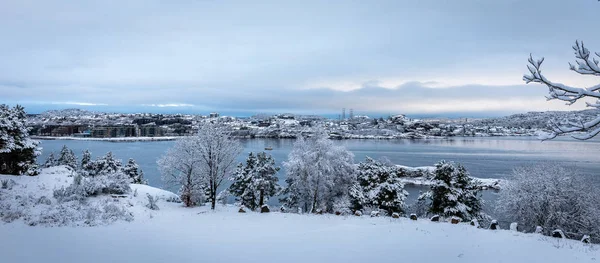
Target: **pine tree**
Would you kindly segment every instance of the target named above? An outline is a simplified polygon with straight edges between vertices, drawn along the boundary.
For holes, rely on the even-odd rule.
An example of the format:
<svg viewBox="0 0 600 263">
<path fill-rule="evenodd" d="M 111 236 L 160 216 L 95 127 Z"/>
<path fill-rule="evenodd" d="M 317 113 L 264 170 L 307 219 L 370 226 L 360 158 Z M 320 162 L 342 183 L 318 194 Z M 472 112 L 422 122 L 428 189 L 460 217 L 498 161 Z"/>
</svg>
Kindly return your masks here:
<svg viewBox="0 0 600 263">
<path fill-rule="evenodd" d="M 131 180 L 132 183 L 137 184 L 147 184 L 146 180 L 143 177 L 143 172 L 135 161 L 134 159 L 130 158 L 127 163 L 123 168 L 123 173 L 128 176 Z"/>
<path fill-rule="evenodd" d="M 73 169 L 77 169 L 77 159 L 75 155 L 72 150 L 71 150 L 65 145 L 64 144 L 61 150 L 57 162 L 58 165 L 65 165 L 72 168 Z"/>
<path fill-rule="evenodd" d="M 54 156 L 54 155 L 53 151 L 47 158 L 43 166 L 45 168 L 47 168 L 52 167 L 57 165 L 57 162 Z"/>
<path fill-rule="evenodd" d="M 88 165 L 91 161 L 91 155 L 90 151 L 86 149 L 82 154 L 82 159 L 80 165 L 80 169 L 85 170 Z"/>
<path fill-rule="evenodd" d="M 122 171 L 122 167 L 121 160 L 115 159 L 111 151 L 106 154 L 106 155 L 91 162 L 86 165 L 90 168 L 88 171 L 89 176 L 94 176 L 110 174 L 120 172 Z"/>
<path fill-rule="evenodd" d="M 23 107 L 19 105 L 11 108 L 3 104 L 0 107 L 0 174 L 7 174 L 20 175 L 22 174 L 35 175 L 39 174 L 36 158 L 40 153 L 38 146 L 39 142 L 29 138 L 29 129 L 26 125 L 26 114 Z"/>
<path fill-rule="evenodd" d="M 396 168 L 388 166 L 367 156 L 366 160 L 358 165 L 357 173 L 357 180 L 350 190 L 350 195 L 354 209 L 361 209 L 366 206 L 373 206 L 387 211 L 390 215 L 395 212 L 404 212 L 405 206 L 405 199 L 408 194 L 404 189 L 404 185 L 400 180 L 399 175 Z"/>
<path fill-rule="evenodd" d="M 257 209 L 257 199 L 255 190 L 251 186 L 253 178 L 252 177 L 257 165 L 257 159 L 255 155 L 251 151 L 246 159 L 245 165 L 240 162 L 236 169 L 232 178 L 233 182 L 229 188 L 229 192 L 234 196 L 236 196 L 237 201 L 242 205 L 252 210 Z"/>
<path fill-rule="evenodd" d="M 275 166 L 275 160 L 269 155 L 264 152 L 257 153 L 258 162 L 252 182 L 252 185 L 256 190 L 259 194 L 258 207 L 262 207 L 269 198 L 273 196 L 279 192 L 281 188 L 278 184 L 278 179 L 276 175 L 280 168 Z"/>
<path fill-rule="evenodd" d="M 464 220 L 468 220 L 480 217 L 482 205 L 482 201 L 479 195 L 480 188 L 476 181 L 474 181 L 466 170 L 462 165 L 456 165 L 452 162 L 442 161 L 436 164 L 435 174 L 433 178 L 434 183 L 429 194 L 431 199 L 431 205 L 429 211 L 433 214 L 441 215 L 446 217 L 455 216 L 462 218 Z"/>
</svg>

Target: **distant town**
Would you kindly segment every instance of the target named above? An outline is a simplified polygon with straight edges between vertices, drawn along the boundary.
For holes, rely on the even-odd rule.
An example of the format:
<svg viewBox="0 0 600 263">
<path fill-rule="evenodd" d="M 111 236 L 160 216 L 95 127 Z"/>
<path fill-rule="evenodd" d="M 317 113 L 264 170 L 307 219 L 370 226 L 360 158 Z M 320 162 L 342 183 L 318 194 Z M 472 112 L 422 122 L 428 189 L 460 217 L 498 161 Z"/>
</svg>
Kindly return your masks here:
<svg viewBox="0 0 600 263">
<path fill-rule="evenodd" d="M 219 122 L 231 128 L 233 137 L 244 138 L 295 138 L 301 134 L 311 134 L 316 127 L 322 127 L 334 139 L 417 139 L 460 136 L 464 137 L 507 136 L 534 136 L 544 128 L 549 120 L 554 117 L 568 118 L 574 112 L 532 112 L 499 118 L 483 119 L 413 119 L 401 114 L 386 117 L 374 118 L 362 115 L 355 115 L 352 111 L 347 117 L 344 111 L 336 120 L 313 115 L 278 114 L 274 115 L 259 115 L 243 118 L 223 116 L 216 112 L 205 115 L 178 114 L 130 113 L 112 113 L 94 112 L 78 109 L 50 110 L 40 114 L 28 114 L 28 124 L 31 128 L 31 135 L 42 138 L 69 138 L 74 139 L 97 138 L 169 138 L 196 134 L 201 123 L 209 121 Z M 595 113 L 588 110 L 578 112 L 584 115 L 594 116 Z"/>
</svg>

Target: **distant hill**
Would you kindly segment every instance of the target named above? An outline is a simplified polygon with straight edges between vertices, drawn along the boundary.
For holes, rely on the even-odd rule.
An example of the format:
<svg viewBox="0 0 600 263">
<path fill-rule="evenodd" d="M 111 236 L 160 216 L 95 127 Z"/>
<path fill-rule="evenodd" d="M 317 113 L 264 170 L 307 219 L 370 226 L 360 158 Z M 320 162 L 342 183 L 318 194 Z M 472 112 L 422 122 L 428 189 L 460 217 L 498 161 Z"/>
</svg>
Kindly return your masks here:
<svg viewBox="0 0 600 263">
<path fill-rule="evenodd" d="M 554 120 L 561 120 L 565 119 L 572 120 L 576 120 L 580 118 L 584 121 L 588 121 L 600 115 L 600 110 L 594 109 L 588 109 L 590 110 L 572 111 L 557 111 L 535 112 L 531 112 L 518 114 L 502 117 L 483 119 L 473 121 L 472 124 L 479 126 L 499 126 L 511 128 L 515 127 L 520 128 L 546 128 L 549 121 Z"/>
</svg>

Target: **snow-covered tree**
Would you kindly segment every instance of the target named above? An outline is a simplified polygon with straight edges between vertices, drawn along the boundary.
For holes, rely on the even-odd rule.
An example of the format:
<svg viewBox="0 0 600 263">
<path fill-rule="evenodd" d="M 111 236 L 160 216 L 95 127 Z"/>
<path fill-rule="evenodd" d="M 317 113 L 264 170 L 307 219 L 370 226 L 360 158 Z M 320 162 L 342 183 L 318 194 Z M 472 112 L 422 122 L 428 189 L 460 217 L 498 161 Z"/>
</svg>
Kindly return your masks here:
<svg viewBox="0 0 600 263">
<path fill-rule="evenodd" d="M 83 170 L 88 168 L 86 168 L 92 160 L 91 159 L 91 152 L 87 149 L 82 152 L 82 157 L 80 165 L 80 169 Z"/>
<path fill-rule="evenodd" d="M 404 189 L 404 184 L 402 183 L 395 167 L 384 164 L 369 157 L 363 162 L 359 163 L 357 171 L 357 180 L 350 190 L 350 195 L 353 205 L 353 209 L 362 209 L 366 206 L 370 206 L 385 210 L 390 214 L 397 212 L 404 212 L 405 206 L 405 200 L 408 194 Z"/>
<path fill-rule="evenodd" d="M 109 174 L 122 171 L 122 165 L 121 160 L 117 159 L 113 156 L 112 152 L 108 152 L 106 155 L 88 163 L 86 171 L 88 176 L 96 176 L 105 174 Z"/>
<path fill-rule="evenodd" d="M 207 194 L 208 198 L 211 203 L 211 209 L 215 208 L 217 195 L 220 187 L 225 179 L 232 173 L 235 168 L 235 162 L 237 157 L 241 152 L 243 148 L 239 142 L 231 137 L 229 132 L 224 125 L 217 123 L 204 123 L 200 128 L 197 136 L 198 140 L 196 146 L 199 152 L 200 158 L 199 166 L 203 176 L 206 180 L 207 184 Z"/>
<path fill-rule="evenodd" d="M 64 144 L 58 156 L 57 163 L 59 165 L 65 165 L 72 168 L 73 169 L 77 169 L 77 159 L 75 155 L 72 150 L 71 150 L 65 145 Z"/>
<path fill-rule="evenodd" d="M 45 161 L 43 165 L 44 168 L 47 168 L 52 167 L 57 165 L 57 161 L 54 156 L 54 154 L 53 152 L 49 154 L 49 155 Z"/>
<path fill-rule="evenodd" d="M 147 182 L 144 178 L 143 176 L 143 172 L 139 167 L 139 166 L 135 161 L 134 159 L 130 158 L 127 163 L 123 168 L 123 173 L 129 177 L 132 183 L 137 184 L 147 184 Z"/>
<path fill-rule="evenodd" d="M 334 212 L 334 204 L 340 203 L 340 200 L 348 197 L 349 188 L 353 185 L 356 179 L 352 153 L 341 146 L 336 146 L 329 140 L 327 135 L 322 131 L 318 131 L 313 137 L 307 138 L 299 137 L 295 143 L 293 148 L 284 164 L 287 172 L 286 185 L 283 192 L 285 196 L 281 201 L 289 208 L 295 210 L 300 208 L 304 211 L 311 212 L 315 212 L 319 209 L 328 212 Z"/>
<path fill-rule="evenodd" d="M 522 167 L 514 170 L 512 179 L 503 186 L 497 201 L 497 209 L 502 215 L 524 227 L 534 230 L 538 225 L 544 229 L 546 235 L 550 235 L 553 230 L 560 229 L 570 238 L 580 239 L 584 235 L 592 235 L 597 241 L 600 237 L 600 206 L 598 202 L 600 196 L 595 188 L 583 176 L 558 165 L 551 165 L 547 164 L 528 167 Z"/>
<path fill-rule="evenodd" d="M 541 68 L 544 58 L 535 61 L 530 55 L 528 69 L 531 74 L 524 75 L 523 79 L 527 84 L 532 82 L 546 85 L 549 89 L 548 100 L 556 100 L 565 101 L 567 105 L 572 105 L 578 101 L 582 101 L 588 99 L 596 100 L 596 102 L 586 102 L 586 106 L 600 110 L 600 84 L 585 88 L 570 86 L 548 80 L 541 72 Z M 585 140 L 592 138 L 600 133 L 600 114 L 596 118 L 590 119 L 579 118 L 571 119 L 554 120 L 549 123 L 550 132 L 541 136 L 544 139 L 551 139 L 562 134 L 572 134 L 571 136 L 576 139 Z M 595 56 L 584 46 L 583 42 L 577 41 L 573 47 L 576 59 L 576 65 L 569 63 L 570 69 L 582 75 L 600 76 L 600 53 L 596 52 Z"/>
<path fill-rule="evenodd" d="M 247 158 L 245 164 L 240 162 L 237 167 L 231 180 L 234 182 L 229 186 L 229 191 L 240 203 L 240 204 L 252 210 L 257 209 L 257 202 L 256 191 L 251 187 L 253 178 L 252 177 L 256 168 L 257 164 L 257 159 L 253 152 L 250 152 Z"/>
<path fill-rule="evenodd" d="M 460 164 L 456 165 L 452 162 L 441 161 L 435 165 L 436 167 L 433 179 L 434 184 L 431 187 L 430 193 L 427 194 L 431 199 L 430 213 L 447 217 L 456 216 L 465 220 L 469 220 L 480 217 L 483 202 L 480 195 L 480 188 L 477 182 L 471 178 L 467 170 Z"/>
<path fill-rule="evenodd" d="M 199 136 L 191 136 L 178 139 L 173 147 L 167 150 L 166 154 L 161 157 L 157 162 L 160 173 L 161 172 L 163 181 L 167 187 L 172 188 L 179 187 L 179 194 L 184 205 L 190 207 L 205 202 L 205 192 L 207 184 L 200 166 L 201 156 L 197 146 L 200 142 Z"/>
<path fill-rule="evenodd" d="M 36 163 L 36 158 L 41 153 L 38 147 L 39 142 L 31 139 L 29 136 L 29 129 L 26 125 L 26 114 L 24 108 L 18 105 L 12 108 L 2 103 L 0 106 L 0 174 L 8 174 L 19 175 L 23 174 L 34 175 L 38 174 L 38 167 Z"/>
<path fill-rule="evenodd" d="M 158 162 L 159 168 L 162 174 L 163 181 L 170 186 L 181 186 L 180 193 L 183 201 L 188 207 L 199 203 L 206 196 L 211 202 L 211 208 L 214 209 L 217 199 L 218 190 L 224 180 L 231 172 L 235 167 L 235 159 L 242 149 L 238 141 L 230 138 L 229 133 L 224 127 L 218 124 L 208 123 L 201 126 L 198 135 L 184 138 L 177 141 L 176 145 L 167 152 Z"/>
<path fill-rule="evenodd" d="M 237 168 L 232 179 L 233 183 L 230 187 L 229 192 L 233 195 L 237 197 L 241 204 L 253 210 L 260 207 L 280 190 L 280 186 L 277 184 L 278 180 L 276 175 L 280 168 L 275 166 L 275 160 L 269 155 L 264 152 L 261 152 L 255 155 L 251 152 L 246 160 L 246 165 L 240 163 Z"/>
</svg>

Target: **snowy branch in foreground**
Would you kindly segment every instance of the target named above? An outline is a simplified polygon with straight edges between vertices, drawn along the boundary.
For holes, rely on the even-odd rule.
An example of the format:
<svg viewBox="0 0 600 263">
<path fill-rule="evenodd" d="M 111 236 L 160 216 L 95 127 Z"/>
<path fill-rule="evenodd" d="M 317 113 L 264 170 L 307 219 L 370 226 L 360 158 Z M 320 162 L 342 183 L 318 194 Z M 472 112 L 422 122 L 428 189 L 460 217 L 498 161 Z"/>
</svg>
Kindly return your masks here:
<svg viewBox="0 0 600 263">
<path fill-rule="evenodd" d="M 600 109 L 600 84 L 595 85 L 587 88 L 574 87 L 550 81 L 542 73 L 541 68 L 544 58 L 536 60 L 530 55 L 528 69 L 530 73 L 523 76 L 523 79 L 527 84 L 532 82 L 546 85 L 549 89 L 548 100 L 558 100 L 565 101 L 567 105 L 571 105 L 582 99 L 588 98 L 599 99 L 594 103 L 585 102 L 588 107 Z M 550 133 L 541 134 L 540 138 L 544 140 L 552 139 L 559 135 L 575 133 L 572 137 L 581 140 L 591 139 L 600 133 L 600 115 L 596 119 L 586 121 L 582 119 L 553 121 L 549 123 L 550 129 Z M 599 64 L 600 53 L 596 52 L 594 57 L 584 45 L 583 42 L 577 41 L 573 47 L 576 59 L 576 65 L 569 63 L 571 70 L 583 75 L 589 75 L 600 76 L 600 68 Z"/>
</svg>

